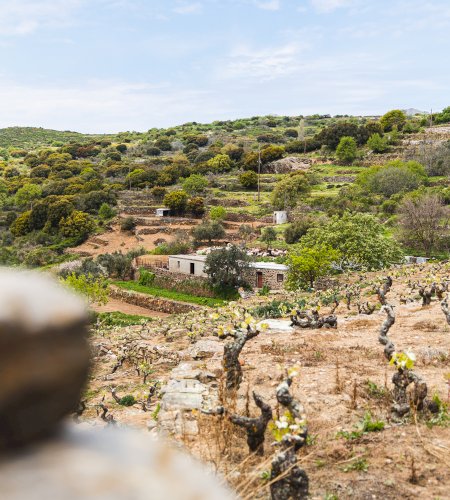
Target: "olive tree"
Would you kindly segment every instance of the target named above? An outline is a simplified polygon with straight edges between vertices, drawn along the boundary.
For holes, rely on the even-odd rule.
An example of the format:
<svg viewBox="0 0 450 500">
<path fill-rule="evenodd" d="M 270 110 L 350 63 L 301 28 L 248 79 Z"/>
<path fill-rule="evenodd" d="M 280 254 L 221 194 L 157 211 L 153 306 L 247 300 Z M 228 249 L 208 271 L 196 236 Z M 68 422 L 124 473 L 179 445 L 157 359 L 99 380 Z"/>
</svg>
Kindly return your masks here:
<svg viewBox="0 0 450 500">
<path fill-rule="evenodd" d="M 228 289 L 237 288 L 247 285 L 246 280 L 246 275 L 249 270 L 249 266 L 250 258 L 245 251 L 234 245 L 212 251 L 206 258 L 204 271 L 207 275 L 212 286 Z"/>
</svg>

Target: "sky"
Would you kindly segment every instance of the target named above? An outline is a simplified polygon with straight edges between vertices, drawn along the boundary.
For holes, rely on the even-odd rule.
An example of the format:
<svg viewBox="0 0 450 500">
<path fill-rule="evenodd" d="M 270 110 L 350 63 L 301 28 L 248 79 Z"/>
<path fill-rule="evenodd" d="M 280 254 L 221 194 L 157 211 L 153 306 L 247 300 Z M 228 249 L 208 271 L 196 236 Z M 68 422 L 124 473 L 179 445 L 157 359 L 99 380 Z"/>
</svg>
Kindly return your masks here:
<svg viewBox="0 0 450 500">
<path fill-rule="evenodd" d="M 0 0 L 0 126 L 36 126 L 93 133 L 106 133 L 122 131 L 145 131 L 154 127 L 168 127 L 192 121 L 207 122 L 259 115 L 356 114 L 382 114 L 392 108 L 441 109 L 450 105 L 450 0 L 66 0 Z"/>
</svg>

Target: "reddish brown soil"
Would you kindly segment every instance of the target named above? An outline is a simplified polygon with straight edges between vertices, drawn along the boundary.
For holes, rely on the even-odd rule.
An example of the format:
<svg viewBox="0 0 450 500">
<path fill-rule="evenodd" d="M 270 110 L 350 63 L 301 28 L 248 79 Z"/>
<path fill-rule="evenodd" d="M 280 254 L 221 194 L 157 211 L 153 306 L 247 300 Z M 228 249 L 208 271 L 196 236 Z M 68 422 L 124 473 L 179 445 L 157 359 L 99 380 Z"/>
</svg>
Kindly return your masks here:
<svg viewBox="0 0 450 500">
<path fill-rule="evenodd" d="M 300 460 L 310 479 L 312 499 L 334 494 L 338 499 L 450 499 L 450 428 L 439 426 L 427 427 L 426 422 L 430 415 L 417 414 L 400 423 L 391 420 L 389 393 L 394 367 L 388 365 L 378 340 L 378 329 L 385 317 L 379 310 L 370 316 L 357 315 L 354 306 L 349 312 L 342 303 L 338 309 L 338 328 L 334 330 L 297 330 L 292 333 L 264 332 L 247 343 L 240 357 L 244 372 L 244 380 L 235 400 L 227 403 L 243 415 L 248 401 L 248 386 L 259 393 L 276 408 L 275 389 L 287 368 L 296 364 L 300 368 L 293 392 L 305 404 L 311 443 L 300 452 Z M 448 388 L 445 377 L 450 371 L 450 331 L 437 301 L 424 309 L 419 302 L 400 304 L 400 297 L 406 290 L 404 277 L 400 286 L 395 282 L 388 300 L 395 305 L 396 322 L 388 334 L 398 350 L 411 349 L 417 356 L 415 371 L 427 381 L 430 398 L 436 392 L 443 401 L 448 401 Z M 202 459 L 214 463 L 244 498 L 268 498 L 267 482 L 261 480 L 261 473 L 270 469 L 273 438 L 268 430 L 266 437 L 266 452 L 263 458 L 248 458 L 247 445 L 241 431 L 214 417 L 198 416 L 201 432 L 197 438 L 185 441 L 186 447 Z M 146 389 L 130 363 L 126 362 L 116 373 L 110 375 L 114 360 L 101 357 L 96 360 L 94 375 L 90 385 L 89 408 L 86 417 L 95 418 L 95 405 L 106 395 L 105 401 L 120 424 L 144 427 L 153 419 L 137 407 L 123 408 L 113 402 L 109 390 L 110 385 L 118 385 L 121 394 L 134 393 L 138 399 L 146 397 Z M 166 342 L 163 323 L 151 323 L 149 328 L 101 336 L 93 341 L 107 342 L 112 352 L 117 353 L 129 338 L 137 338 L 177 354 L 190 345 L 189 338 L 180 331 L 171 342 Z M 386 426 L 383 431 L 367 433 L 352 441 L 336 435 L 340 430 L 353 431 L 369 410 L 373 419 L 383 420 Z M 171 370 L 178 363 L 163 357 L 154 362 L 152 380 L 167 381 Z M 387 392 L 387 396 L 378 397 L 369 391 L 368 379 Z M 361 459 L 368 471 L 344 470 Z M 205 359 L 202 365 L 208 371 L 217 370 L 217 361 Z M 251 401 L 249 413 L 257 413 Z"/>
<path fill-rule="evenodd" d="M 150 310 L 146 308 L 126 303 L 119 300 L 110 298 L 106 305 L 97 305 L 92 308 L 97 312 L 121 312 L 126 314 L 146 316 L 151 318 L 164 317 L 170 316 L 168 314 L 161 312 Z"/>
</svg>

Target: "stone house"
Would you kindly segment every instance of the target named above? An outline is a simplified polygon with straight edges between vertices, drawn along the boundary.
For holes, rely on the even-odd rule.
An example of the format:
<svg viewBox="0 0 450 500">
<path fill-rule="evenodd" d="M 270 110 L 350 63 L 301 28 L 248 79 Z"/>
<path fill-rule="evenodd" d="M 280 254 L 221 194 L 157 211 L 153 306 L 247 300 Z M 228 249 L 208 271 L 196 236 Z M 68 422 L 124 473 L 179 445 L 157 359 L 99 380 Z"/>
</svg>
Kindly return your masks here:
<svg viewBox="0 0 450 500">
<path fill-rule="evenodd" d="M 286 276 L 288 270 L 287 266 L 271 262 L 251 262 L 249 274 L 246 279 L 253 288 L 261 288 L 266 284 L 273 290 L 278 290 L 283 289 Z M 206 256 L 193 254 L 191 255 L 170 255 L 168 267 L 170 272 L 206 278 L 207 276 L 204 271 Z"/>
</svg>

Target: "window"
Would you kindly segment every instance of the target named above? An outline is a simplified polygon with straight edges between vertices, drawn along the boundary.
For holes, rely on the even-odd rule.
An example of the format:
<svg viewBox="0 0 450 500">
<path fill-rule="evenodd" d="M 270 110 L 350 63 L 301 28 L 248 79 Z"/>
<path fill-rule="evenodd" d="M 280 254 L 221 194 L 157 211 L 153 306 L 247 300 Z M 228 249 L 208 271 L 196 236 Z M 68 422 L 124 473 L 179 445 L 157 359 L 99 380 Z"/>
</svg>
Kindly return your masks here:
<svg viewBox="0 0 450 500">
<path fill-rule="evenodd" d="M 180 261 L 177 261 L 177 267 L 180 268 Z"/>
<path fill-rule="evenodd" d="M 280 273 L 281 274 L 277 274 L 277 282 L 279 283 L 284 281 L 284 275 Z"/>
<path fill-rule="evenodd" d="M 194 263 L 190 263 L 190 274 L 195 274 L 195 265 Z"/>
</svg>

